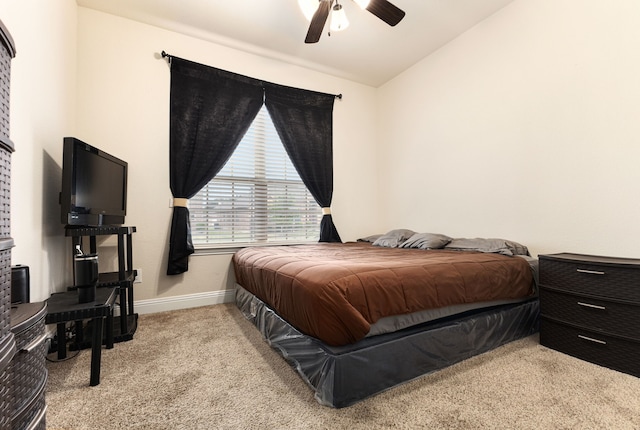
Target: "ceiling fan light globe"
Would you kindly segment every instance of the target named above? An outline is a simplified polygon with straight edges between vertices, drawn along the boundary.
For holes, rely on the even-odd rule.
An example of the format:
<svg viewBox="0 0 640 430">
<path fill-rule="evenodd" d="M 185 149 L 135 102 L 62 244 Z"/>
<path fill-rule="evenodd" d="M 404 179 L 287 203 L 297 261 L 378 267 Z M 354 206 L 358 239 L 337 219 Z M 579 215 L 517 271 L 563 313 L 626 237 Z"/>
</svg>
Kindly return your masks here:
<svg viewBox="0 0 640 430">
<path fill-rule="evenodd" d="M 345 29 L 349 26 L 349 22 L 345 13 L 340 4 L 336 4 L 333 8 L 331 15 L 330 30 L 334 32 L 341 31 Z"/>
<path fill-rule="evenodd" d="M 369 5 L 370 1 L 371 0 L 354 0 L 357 5 L 362 9 L 364 10 Z"/>
</svg>

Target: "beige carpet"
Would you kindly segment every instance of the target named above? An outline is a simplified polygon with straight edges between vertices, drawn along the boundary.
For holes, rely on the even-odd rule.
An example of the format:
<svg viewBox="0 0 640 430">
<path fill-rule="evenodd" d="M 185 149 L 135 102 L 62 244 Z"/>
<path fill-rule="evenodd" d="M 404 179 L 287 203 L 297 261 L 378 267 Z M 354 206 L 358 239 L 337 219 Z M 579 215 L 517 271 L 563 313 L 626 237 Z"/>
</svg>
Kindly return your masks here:
<svg viewBox="0 0 640 430">
<path fill-rule="evenodd" d="M 58 429 L 327 429 L 640 429 L 640 379 L 578 360 L 539 345 L 537 335 L 527 338 L 392 389 L 347 408 L 334 409 L 321 406 L 314 400 L 312 392 L 289 365 L 263 341 L 257 330 L 243 318 L 233 304 L 207 307 L 141 316 L 134 340 L 117 344 L 113 350 L 103 349 L 101 385 L 89 388 L 90 350 L 85 350 L 71 360 L 49 364 L 47 429 Z"/>
</svg>

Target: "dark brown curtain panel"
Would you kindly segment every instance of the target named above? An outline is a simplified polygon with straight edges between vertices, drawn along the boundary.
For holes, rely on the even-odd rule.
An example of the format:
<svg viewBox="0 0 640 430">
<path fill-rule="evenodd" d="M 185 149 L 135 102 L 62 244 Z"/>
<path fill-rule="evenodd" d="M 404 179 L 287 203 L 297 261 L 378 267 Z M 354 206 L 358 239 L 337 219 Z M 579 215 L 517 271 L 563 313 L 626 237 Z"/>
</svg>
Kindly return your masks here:
<svg viewBox="0 0 640 430">
<path fill-rule="evenodd" d="M 265 104 L 281 140 L 291 160 L 302 180 L 319 205 L 323 208 L 319 242 L 342 242 L 334 224 L 330 212 L 333 188 L 332 129 L 333 107 L 335 96 L 326 94 L 268 83 L 264 83 L 265 91 Z"/>
<path fill-rule="evenodd" d="M 191 236 L 188 207 L 182 204 L 182 200 L 191 198 L 218 173 L 232 154 L 256 116 L 263 103 L 264 90 L 261 81 L 175 57 L 171 57 L 170 110 L 170 187 L 175 200 L 171 229 L 167 275 L 175 275 L 188 271 L 188 256 L 194 252 Z"/>
</svg>

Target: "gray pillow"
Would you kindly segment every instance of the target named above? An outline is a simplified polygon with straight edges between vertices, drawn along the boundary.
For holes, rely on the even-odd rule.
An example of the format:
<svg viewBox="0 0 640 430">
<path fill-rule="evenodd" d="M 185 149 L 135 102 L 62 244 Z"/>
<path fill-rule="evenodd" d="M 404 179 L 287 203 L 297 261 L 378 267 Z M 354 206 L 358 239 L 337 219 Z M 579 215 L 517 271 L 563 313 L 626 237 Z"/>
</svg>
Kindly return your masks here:
<svg viewBox="0 0 640 430">
<path fill-rule="evenodd" d="M 367 242 L 372 243 L 382 236 L 382 234 L 375 234 L 366 237 L 357 239 L 357 242 Z"/>
<path fill-rule="evenodd" d="M 398 247 L 415 233 L 414 231 L 407 229 L 396 229 L 390 231 L 383 235 L 373 242 L 373 246 L 377 246 L 394 248 Z"/>
<path fill-rule="evenodd" d="M 405 248 L 432 249 L 441 249 L 453 239 L 445 235 L 429 233 L 415 233 L 407 240 L 400 245 L 400 247 Z"/>
<path fill-rule="evenodd" d="M 487 239 L 483 238 L 476 238 L 472 239 L 464 238 L 456 238 L 446 245 L 444 249 L 466 251 L 474 251 L 492 253 L 497 253 L 505 255 L 530 255 L 527 247 L 516 242 L 502 239 L 492 238 Z"/>
</svg>

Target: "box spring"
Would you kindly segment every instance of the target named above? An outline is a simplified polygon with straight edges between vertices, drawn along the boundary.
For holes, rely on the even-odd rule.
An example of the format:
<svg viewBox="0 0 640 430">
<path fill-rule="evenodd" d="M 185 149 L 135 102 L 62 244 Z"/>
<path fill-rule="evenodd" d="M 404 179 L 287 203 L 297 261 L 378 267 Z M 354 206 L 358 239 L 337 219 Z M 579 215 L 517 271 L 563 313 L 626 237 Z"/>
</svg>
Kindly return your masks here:
<svg viewBox="0 0 640 430">
<path fill-rule="evenodd" d="M 520 303 L 504 305 L 465 313 L 405 329 L 398 332 L 370 337 L 351 345 L 339 347 L 331 347 L 316 339 L 301 333 L 286 322 L 264 303 L 237 284 L 236 304 L 245 317 L 255 325 L 269 344 L 294 366 L 301 377 L 314 391 L 316 400 L 323 405 L 339 408 L 348 406 L 395 386 L 485 352 L 507 343 L 530 335 L 538 331 L 538 320 L 539 306 L 537 298 Z"/>
</svg>

